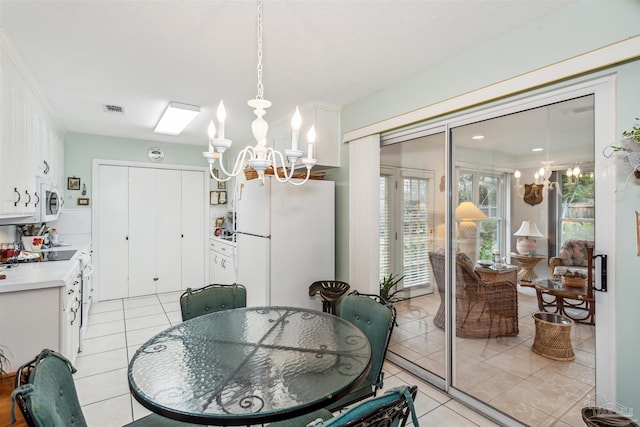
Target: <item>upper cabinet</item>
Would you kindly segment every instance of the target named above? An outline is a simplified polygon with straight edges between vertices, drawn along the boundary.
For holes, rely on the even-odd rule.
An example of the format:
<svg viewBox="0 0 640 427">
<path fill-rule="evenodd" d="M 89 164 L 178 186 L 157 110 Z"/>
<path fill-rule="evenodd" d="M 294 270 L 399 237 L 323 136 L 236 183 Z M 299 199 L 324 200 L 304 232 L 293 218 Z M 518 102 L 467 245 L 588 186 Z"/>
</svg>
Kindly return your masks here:
<svg viewBox="0 0 640 427">
<path fill-rule="evenodd" d="M 299 107 L 302 118 L 302 123 L 299 135 L 299 149 L 308 155 L 307 132 L 314 123 L 317 136 L 314 146 L 314 156 L 318 161 L 317 167 L 340 167 L 340 147 L 341 143 L 340 120 L 340 107 L 332 104 L 317 102 L 312 102 Z M 270 125 L 268 139 L 274 149 L 282 152 L 286 149 L 291 147 L 291 117 L 276 121 Z"/>
<path fill-rule="evenodd" d="M 45 106 L 46 102 L 8 41 L 4 33 L 0 33 L 0 219 L 34 216 L 39 206 L 41 196 L 37 187 L 37 177 L 42 178 L 61 188 L 63 173 L 63 133 Z"/>
</svg>

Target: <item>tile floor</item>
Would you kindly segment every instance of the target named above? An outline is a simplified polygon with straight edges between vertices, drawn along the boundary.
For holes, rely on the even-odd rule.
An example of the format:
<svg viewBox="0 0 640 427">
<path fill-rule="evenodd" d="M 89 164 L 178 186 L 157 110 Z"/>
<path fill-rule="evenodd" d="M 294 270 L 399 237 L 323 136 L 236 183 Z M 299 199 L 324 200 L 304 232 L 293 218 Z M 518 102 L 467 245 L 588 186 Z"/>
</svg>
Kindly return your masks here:
<svg viewBox="0 0 640 427">
<path fill-rule="evenodd" d="M 535 330 L 532 314 L 538 312 L 537 300 L 533 289 L 518 287 L 518 306 L 519 332 L 518 336 L 487 339 L 474 339 L 456 338 L 457 378 L 454 383 L 458 388 L 531 426 L 579 427 L 584 425 L 580 411 L 594 394 L 595 374 L 595 326 L 575 323 L 572 327 L 571 339 L 576 360 L 568 362 L 555 361 L 538 355 L 531 351 Z M 433 325 L 433 317 L 440 304 L 440 297 L 437 293 L 400 302 L 395 304 L 398 314 L 398 325 L 393 333 L 389 350 L 418 365 L 444 377 L 444 332 Z"/>
<path fill-rule="evenodd" d="M 148 411 L 137 403 L 130 395 L 127 382 L 127 363 L 141 344 L 161 330 L 181 321 L 178 299 L 181 293 L 168 293 L 158 295 L 100 302 L 92 305 L 84 349 L 76 359 L 77 372 L 74 377 L 83 411 L 90 427 L 109 427 L 120 426 L 147 415 Z M 495 426 L 495 424 L 453 400 L 440 391 L 390 363 L 384 365 L 385 377 L 385 388 L 406 384 L 416 384 L 420 388 L 415 405 L 420 424 L 426 426 L 448 426 L 452 427 Z"/>
</svg>

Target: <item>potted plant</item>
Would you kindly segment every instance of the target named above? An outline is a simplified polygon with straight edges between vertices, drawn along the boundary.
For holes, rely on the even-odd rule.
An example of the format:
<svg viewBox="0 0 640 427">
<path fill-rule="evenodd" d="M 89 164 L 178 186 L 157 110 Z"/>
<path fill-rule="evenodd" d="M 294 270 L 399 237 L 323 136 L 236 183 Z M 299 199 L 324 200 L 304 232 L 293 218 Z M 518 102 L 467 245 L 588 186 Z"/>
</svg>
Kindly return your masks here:
<svg viewBox="0 0 640 427">
<path fill-rule="evenodd" d="M 640 126 L 634 125 L 631 130 L 624 131 L 622 134 L 624 138 L 621 145 L 610 145 L 612 152 L 608 154 L 604 153 L 606 157 L 611 157 L 615 152 L 624 153 L 623 156 L 626 161 L 631 165 L 633 173 L 636 179 L 640 179 Z M 640 122 L 640 116 L 635 120 Z"/>
<path fill-rule="evenodd" d="M 9 361 L 5 354 L 6 350 L 6 347 L 2 346 L 0 346 L 0 382 L 2 381 L 6 378 L 8 378 L 8 373 Z"/>
<path fill-rule="evenodd" d="M 392 273 L 380 280 L 380 296 L 389 302 L 394 302 L 398 299 L 394 299 L 394 295 L 401 291 L 396 286 L 404 279 L 404 275 L 398 278 L 397 275 Z"/>
</svg>

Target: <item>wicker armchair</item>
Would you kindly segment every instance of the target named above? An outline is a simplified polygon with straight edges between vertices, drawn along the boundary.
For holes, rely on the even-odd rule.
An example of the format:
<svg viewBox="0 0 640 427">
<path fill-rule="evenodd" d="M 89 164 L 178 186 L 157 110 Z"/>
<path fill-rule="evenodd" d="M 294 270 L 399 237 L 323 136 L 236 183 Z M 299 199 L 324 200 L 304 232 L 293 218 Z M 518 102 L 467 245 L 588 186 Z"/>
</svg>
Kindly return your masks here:
<svg viewBox="0 0 640 427">
<path fill-rule="evenodd" d="M 514 336 L 518 334 L 518 305 L 516 284 L 506 281 L 500 281 L 492 283 L 485 283 L 475 270 L 469 258 L 463 253 L 459 253 L 456 257 L 456 320 L 456 336 L 468 338 L 484 338 L 500 336 Z M 445 318 L 445 258 L 443 253 L 429 252 L 429 256 L 436 283 L 441 299 L 441 304 L 434 318 L 434 324 L 444 330 Z"/>
</svg>

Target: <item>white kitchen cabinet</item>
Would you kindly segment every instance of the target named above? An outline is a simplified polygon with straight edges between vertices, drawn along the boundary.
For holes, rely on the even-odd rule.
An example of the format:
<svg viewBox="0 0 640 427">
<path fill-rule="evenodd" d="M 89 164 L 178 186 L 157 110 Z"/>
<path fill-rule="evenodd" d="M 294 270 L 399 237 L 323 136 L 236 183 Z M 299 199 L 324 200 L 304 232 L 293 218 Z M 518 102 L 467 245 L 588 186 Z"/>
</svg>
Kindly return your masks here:
<svg viewBox="0 0 640 427">
<path fill-rule="evenodd" d="M 80 336 L 80 316 L 79 265 L 74 261 L 70 265 L 66 280 L 59 280 L 59 286 L 47 287 L 0 293 L 0 343 L 10 350 L 7 355 L 11 364 L 9 371 L 15 371 L 22 364 L 36 356 L 42 349 L 47 348 L 58 351 L 74 363 L 78 352 Z"/>
<path fill-rule="evenodd" d="M 0 34 L 0 105 L 0 218 L 11 218 L 32 216 L 35 212 L 40 198 L 36 186 L 36 176 L 53 177 L 52 182 L 60 187 L 63 170 L 63 143 L 62 132 L 58 130 L 44 105 L 45 101 L 38 95 L 39 91 L 33 85 L 28 73 L 6 39 Z M 45 166 L 45 159 L 49 166 Z"/>
<path fill-rule="evenodd" d="M 233 252 L 234 247 L 232 242 L 214 238 L 210 239 L 209 248 L 209 252 L 210 262 L 209 266 L 210 272 L 210 277 L 209 282 L 213 284 L 232 284 L 236 282 L 235 276 Z"/>
<path fill-rule="evenodd" d="M 110 165 L 103 164 L 99 167 L 97 190 L 94 199 L 98 214 L 97 222 L 96 283 L 100 300 L 146 295 L 180 290 L 189 287 L 200 287 L 205 285 L 206 246 L 206 204 L 204 171 L 181 170 L 177 169 Z"/>
</svg>

